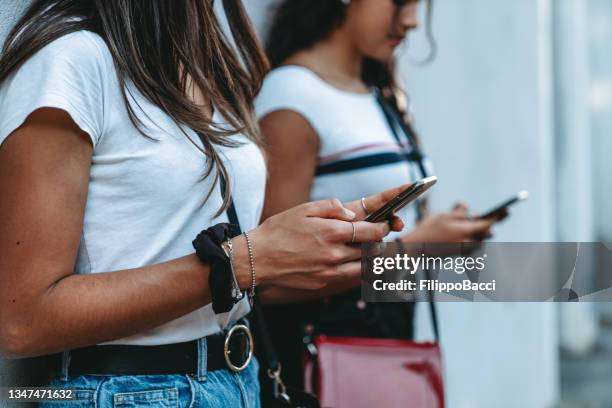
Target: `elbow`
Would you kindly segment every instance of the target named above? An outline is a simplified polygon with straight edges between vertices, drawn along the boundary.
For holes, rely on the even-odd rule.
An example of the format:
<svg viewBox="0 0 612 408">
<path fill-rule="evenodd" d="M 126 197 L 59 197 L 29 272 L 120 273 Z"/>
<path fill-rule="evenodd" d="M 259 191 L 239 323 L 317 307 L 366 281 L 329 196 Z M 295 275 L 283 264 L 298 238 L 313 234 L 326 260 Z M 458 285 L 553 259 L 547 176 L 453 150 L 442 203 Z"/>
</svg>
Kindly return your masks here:
<svg viewBox="0 0 612 408">
<path fill-rule="evenodd" d="M 0 324 L 0 356 L 9 359 L 18 359 L 31 357 L 38 354 L 31 340 L 33 337 L 31 332 L 27 329 L 25 325 L 13 322 L 2 321 Z"/>
</svg>

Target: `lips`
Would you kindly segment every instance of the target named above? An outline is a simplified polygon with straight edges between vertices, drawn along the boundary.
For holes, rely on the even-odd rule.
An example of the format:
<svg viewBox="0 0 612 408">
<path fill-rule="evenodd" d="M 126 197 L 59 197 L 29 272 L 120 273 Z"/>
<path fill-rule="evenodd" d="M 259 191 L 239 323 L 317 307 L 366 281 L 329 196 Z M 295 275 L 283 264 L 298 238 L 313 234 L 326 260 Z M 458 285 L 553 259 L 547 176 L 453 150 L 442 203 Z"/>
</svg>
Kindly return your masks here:
<svg viewBox="0 0 612 408">
<path fill-rule="evenodd" d="M 390 37 L 390 41 L 395 45 L 399 45 L 404 41 L 405 37 Z"/>
</svg>

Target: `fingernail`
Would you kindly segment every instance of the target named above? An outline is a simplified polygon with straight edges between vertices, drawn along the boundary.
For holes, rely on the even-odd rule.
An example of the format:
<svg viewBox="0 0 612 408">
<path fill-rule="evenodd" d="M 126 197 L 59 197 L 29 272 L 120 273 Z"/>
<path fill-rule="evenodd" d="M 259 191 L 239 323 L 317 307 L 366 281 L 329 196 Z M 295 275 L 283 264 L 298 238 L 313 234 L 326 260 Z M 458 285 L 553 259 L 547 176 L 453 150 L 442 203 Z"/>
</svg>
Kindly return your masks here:
<svg viewBox="0 0 612 408">
<path fill-rule="evenodd" d="M 354 219 L 356 216 L 356 214 L 352 211 L 348 209 L 345 208 L 344 211 L 347 217 L 351 219 Z"/>
</svg>

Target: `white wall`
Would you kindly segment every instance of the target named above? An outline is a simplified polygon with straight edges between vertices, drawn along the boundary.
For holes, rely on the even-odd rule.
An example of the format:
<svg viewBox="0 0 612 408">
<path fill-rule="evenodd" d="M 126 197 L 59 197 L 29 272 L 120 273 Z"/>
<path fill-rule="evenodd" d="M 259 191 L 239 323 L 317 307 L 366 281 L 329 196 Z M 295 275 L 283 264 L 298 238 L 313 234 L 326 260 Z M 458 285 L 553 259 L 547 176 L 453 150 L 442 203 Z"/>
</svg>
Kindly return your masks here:
<svg viewBox="0 0 612 408">
<path fill-rule="evenodd" d="M 589 101 L 589 106 L 591 110 L 591 127 L 593 138 L 591 144 L 593 151 L 593 168 L 595 213 L 594 226 L 595 239 L 604 242 L 612 242 L 612 218 L 609 211 L 612 207 L 612 180 L 610 176 L 612 172 L 612 162 L 610 158 L 612 151 L 612 55 L 609 50 L 612 42 L 612 3 L 608 0 L 590 0 L 589 5 L 589 17 L 590 21 L 589 30 L 591 47 L 590 48 L 591 77 Z M 612 303 L 598 304 L 599 309 L 608 321 L 612 316 Z M 607 271 L 606 265 L 601 265 L 601 271 Z M 612 265 L 607 265 L 609 269 Z"/>
<path fill-rule="evenodd" d="M 2 0 L 0 3 L 0 44 L 3 44 L 5 38 L 17 19 L 30 3 L 30 0 Z"/>
<path fill-rule="evenodd" d="M 416 111 L 417 125 L 427 149 L 434 161 L 440 181 L 433 195 L 434 207 L 447 208 L 457 199 L 463 199 L 481 212 L 520 189 L 529 189 L 531 200 L 513 210 L 512 218 L 496 230 L 497 241 L 554 241 L 554 163 L 551 14 L 549 0 L 436 0 L 435 29 L 440 48 L 437 60 L 430 66 L 422 68 L 406 63 L 402 70 Z M 556 315 L 555 304 L 468 304 L 442 303 L 438 305 L 441 316 L 442 339 L 447 375 L 447 395 L 450 408 L 485 407 L 548 407 L 556 400 L 559 393 Z M 422 35 L 417 35 L 407 51 L 410 55 L 421 56 L 427 53 Z M 424 327 L 422 316 L 418 327 Z"/>
<path fill-rule="evenodd" d="M 504 224 L 496 231 L 498 240 L 511 241 L 547 240 L 554 237 L 552 205 L 553 187 L 552 82 L 550 25 L 545 12 L 540 13 L 539 1 L 521 0 L 510 2 L 503 0 L 436 0 L 435 29 L 440 48 L 438 57 L 432 65 L 421 68 L 405 63 L 403 72 L 416 112 L 417 124 L 429 153 L 434 159 L 440 181 L 434 193 L 434 206 L 445 208 L 458 198 L 466 200 L 477 210 L 484 210 L 521 189 L 528 189 L 531 193 L 531 200 L 513 209 L 513 220 Z M 424 41 L 418 34 L 405 54 L 423 55 Z"/>
<path fill-rule="evenodd" d="M 612 162 L 610 158 L 612 151 L 612 53 L 610 53 L 610 45 L 612 41 L 612 3 L 608 0 L 591 0 L 589 4 L 590 20 L 589 30 L 591 45 L 591 67 L 590 102 L 593 137 L 592 146 L 594 150 L 593 159 L 594 187 L 596 208 L 595 231 L 597 240 L 612 242 L 612 219 L 609 212 L 612 207 Z"/>
</svg>

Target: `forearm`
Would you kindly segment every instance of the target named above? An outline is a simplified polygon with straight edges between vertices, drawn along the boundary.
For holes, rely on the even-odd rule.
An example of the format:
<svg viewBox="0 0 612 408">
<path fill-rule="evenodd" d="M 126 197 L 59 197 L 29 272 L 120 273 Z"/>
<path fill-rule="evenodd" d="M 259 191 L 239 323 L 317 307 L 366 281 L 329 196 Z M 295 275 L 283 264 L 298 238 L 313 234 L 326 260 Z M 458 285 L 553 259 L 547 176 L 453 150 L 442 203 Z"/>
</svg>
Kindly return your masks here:
<svg viewBox="0 0 612 408">
<path fill-rule="evenodd" d="M 2 310 L 3 320 L 11 328 L 8 336 L 19 344 L 13 357 L 22 357 L 52 353 L 73 348 L 96 344 L 144 332 L 187 314 L 212 302 L 208 282 L 209 266 L 203 263 L 194 254 L 167 262 L 129 270 L 79 275 L 74 274 L 66 276 L 44 290 L 37 290 L 31 287 L 11 293 L 10 308 Z M 242 289 L 246 289 L 251 284 L 244 245 L 236 245 L 237 278 Z"/>
<path fill-rule="evenodd" d="M 95 344 L 140 333 L 186 314 L 210 302 L 210 292 L 208 286 L 208 266 L 200 263 L 195 254 L 165 263 L 122 271 L 66 276 L 41 293 L 34 293 L 33 287 L 27 296 L 11 295 L 14 300 L 10 311 L 5 310 L 4 314 L 11 313 L 5 320 L 13 329 L 12 338 L 19 337 L 18 357 L 53 353 L 72 348 Z"/>
</svg>

